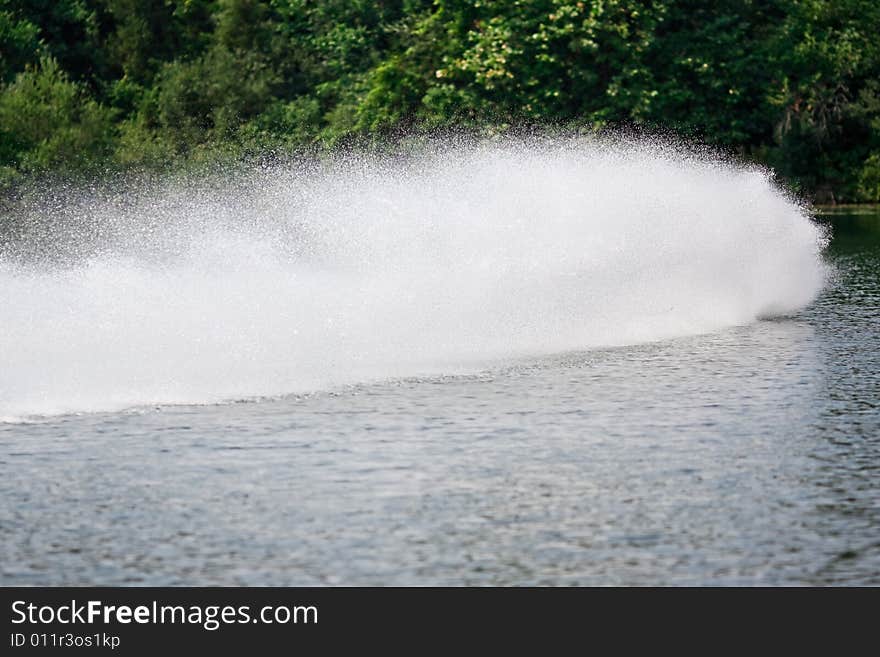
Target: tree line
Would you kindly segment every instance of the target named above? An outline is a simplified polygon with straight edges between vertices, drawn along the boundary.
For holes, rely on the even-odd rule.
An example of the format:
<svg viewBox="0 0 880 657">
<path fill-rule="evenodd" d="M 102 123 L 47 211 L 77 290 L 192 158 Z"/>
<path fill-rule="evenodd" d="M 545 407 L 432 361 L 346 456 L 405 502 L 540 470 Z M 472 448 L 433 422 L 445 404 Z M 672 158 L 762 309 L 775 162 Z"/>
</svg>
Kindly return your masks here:
<svg viewBox="0 0 880 657">
<path fill-rule="evenodd" d="M 151 170 L 350 145 L 388 142 L 397 136 L 455 130 L 499 132 L 527 125 L 593 130 L 619 127 L 670 131 L 773 167 L 790 185 L 820 201 L 880 201 L 880 4 L 875 0 L 0 0 L 0 187 L 46 173 L 91 176 L 114 170 Z"/>
</svg>

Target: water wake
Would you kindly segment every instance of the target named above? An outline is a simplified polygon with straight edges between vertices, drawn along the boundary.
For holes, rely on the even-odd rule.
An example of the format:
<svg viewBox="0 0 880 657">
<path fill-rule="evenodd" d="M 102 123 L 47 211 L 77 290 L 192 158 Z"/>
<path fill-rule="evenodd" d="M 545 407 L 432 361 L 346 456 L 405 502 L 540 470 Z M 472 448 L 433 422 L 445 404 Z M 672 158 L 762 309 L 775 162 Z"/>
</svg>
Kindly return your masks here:
<svg viewBox="0 0 880 657">
<path fill-rule="evenodd" d="M 331 163 L 254 169 L 233 178 L 148 187 L 131 185 L 95 196 L 83 191 L 44 201 L 0 247 L 0 418 L 113 409 L 156 403 L 198 403 L 299 392 L 373 379 L 459 372 L 516 357 L 649 341 L 709 331 L 799 310 L 818 294 L 828 273 L 821 257 L 825 238 L 800 207 L 778 190 L 767 174 L 657 145 L 565 139 L 449 147 L 403 158 L 346 157 Z"/>
</svg>

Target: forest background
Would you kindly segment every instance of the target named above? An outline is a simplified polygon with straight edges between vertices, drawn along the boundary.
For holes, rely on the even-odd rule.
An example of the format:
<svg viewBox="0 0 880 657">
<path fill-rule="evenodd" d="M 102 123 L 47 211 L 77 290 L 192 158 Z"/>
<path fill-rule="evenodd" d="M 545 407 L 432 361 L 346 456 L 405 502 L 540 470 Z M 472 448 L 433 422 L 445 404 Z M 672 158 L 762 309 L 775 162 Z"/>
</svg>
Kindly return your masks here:
<svg viewBox="0 0 880 657">
<path fill-rule="evenodd" d="M 787 185 L 818 202 L 875 202 L 880 200 L 880 6 L 876 0 L 580 0 L 9 0 L 0 0 L 0 188 L 6 192 L 43 175 L 83 178 L 121 171 L 163 171 L 311 151 L 380 147 L 401 138 L 454 131 L 490 135 L 526 129 L 577 131 L 633 130 L 677 135 L 773 168 Z"/>
</svg>

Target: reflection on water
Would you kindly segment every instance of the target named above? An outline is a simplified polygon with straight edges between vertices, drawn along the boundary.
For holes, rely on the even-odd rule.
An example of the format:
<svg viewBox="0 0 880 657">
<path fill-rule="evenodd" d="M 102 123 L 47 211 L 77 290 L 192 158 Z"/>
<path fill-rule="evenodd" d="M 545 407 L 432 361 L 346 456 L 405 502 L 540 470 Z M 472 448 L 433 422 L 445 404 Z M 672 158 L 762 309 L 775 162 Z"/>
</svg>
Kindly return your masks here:
<svg viewBox="0 0 880 657">
<path fill-rule="evenodd" d="M 840 269 L 835 283 L 800 315 L 686 339 L 523 362 L 473 376 L 398 381 L 259 403 L 155 409 L 68 417 L 0 427 L 2 584 L 880 584 L 880 258 L 880 216 L 835 216 L 831 256 Z"/>
</svg>

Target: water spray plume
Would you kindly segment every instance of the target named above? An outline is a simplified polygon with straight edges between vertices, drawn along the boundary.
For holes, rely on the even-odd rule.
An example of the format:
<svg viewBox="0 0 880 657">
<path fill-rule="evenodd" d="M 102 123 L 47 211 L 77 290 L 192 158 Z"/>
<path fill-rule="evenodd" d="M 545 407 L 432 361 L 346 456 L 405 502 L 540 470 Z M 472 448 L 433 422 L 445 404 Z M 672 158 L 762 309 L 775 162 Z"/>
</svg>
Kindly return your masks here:
<svg viewBox="0 0 880 657">
<path fill-rule="evenodd" d="M 473 371 L 522 357 L 684 337 L 800 310 L 818 294 L 828 274 L 822 255 L 826 237 L 803 208 L 776 187 L 768 174 L 666 146 L 612 140 L 538 139 L 438 147 L 405 158 L 349 156 L 326 162 L 252 169 L 233 178 L 147 185 L 125 184 L 110 193 L 69 192 L 54 202 L 44 202 L 0 248 L 0 416 L 10 421 L 34 415 L 111 410 L 150 404 L 207 403 L 318 390 L 370 380 Z"/>
</svg>

